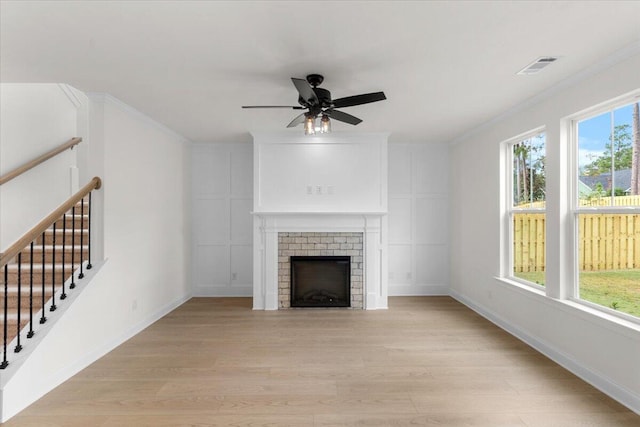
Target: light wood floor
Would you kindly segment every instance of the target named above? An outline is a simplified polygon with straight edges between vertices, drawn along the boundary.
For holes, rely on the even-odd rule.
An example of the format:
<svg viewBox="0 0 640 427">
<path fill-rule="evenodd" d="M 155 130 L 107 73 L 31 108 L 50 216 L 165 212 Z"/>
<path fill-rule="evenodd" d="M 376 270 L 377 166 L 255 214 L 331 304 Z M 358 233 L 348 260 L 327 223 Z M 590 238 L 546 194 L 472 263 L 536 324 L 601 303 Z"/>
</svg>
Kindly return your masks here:
<svg viewBox="0 0 640 427">
<path fill-rule="evenodd" d="M 447 296 L 391 298 L 389 311 L 323 310 L 252 311 L 250 298 L 194 298 L 43 397 L 5 425 L 10 426 L 268 426 L 491 426 L 640 426 L 640 417 Z"/>
</svg>

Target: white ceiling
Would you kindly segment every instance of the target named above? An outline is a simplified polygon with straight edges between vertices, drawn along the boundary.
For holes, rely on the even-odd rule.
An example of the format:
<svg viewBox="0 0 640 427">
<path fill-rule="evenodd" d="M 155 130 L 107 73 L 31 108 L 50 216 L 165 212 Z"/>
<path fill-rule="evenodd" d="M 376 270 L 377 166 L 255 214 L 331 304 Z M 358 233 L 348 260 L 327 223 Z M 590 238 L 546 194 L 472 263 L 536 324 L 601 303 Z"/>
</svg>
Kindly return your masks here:
<svg viewBox="0 0 640 427">
<path fill-rule="evenodd" d="M 72 1 L 2 1 L 0 12 L 0 77 L 2 82 L 64 82 L 86 92 L 107 92 L 195 142 L 229 142 L 250 140 L 249 131 L 281 131 L 299 113 L 292 110 L 242 110 L 241 105 L 296 105 L 297 95 L 289 77 L 304 77 L 311 72 L 325 75 L 324 86 L 335 98 L 383 90 L 389 100 L 343 109 L 365 121 L 356 127 L 333 121 L 334 130 L 390 131 L 392 142 L 447 142 L 619 51 L 640 42 L 640 1 L 458 1 L 401 2 L 397 1 L 334 2 L 328 1 L 238 1 L 234 2 L 178 1 Z M 536 76 L 519 76 L 515 73 L 538 57 L 556 54 L 562 58 Z M 303 132 L 299 127 L 289 132 Z"/>
</svg>

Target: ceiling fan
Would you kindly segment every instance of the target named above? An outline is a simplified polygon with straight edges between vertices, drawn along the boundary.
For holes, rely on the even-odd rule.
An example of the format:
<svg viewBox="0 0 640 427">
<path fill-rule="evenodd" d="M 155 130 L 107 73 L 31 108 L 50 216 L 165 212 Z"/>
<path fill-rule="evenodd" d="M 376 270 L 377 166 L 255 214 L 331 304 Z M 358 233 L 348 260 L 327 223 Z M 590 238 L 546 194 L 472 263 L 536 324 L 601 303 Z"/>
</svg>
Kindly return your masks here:
<svg viewBox="0 0 640 427">
<path fill-rule="evenodd" d="M 317 131 L 324 133 L 331 131 L 330 118 L 353 125 L 360 124 L 362 120 L 352 115 L 343 112 L 335 109 L 381 101 L 386 99 L 384 92 L 377 92 L 351 96 L 332 100 L 330 91 L 317 87 L 323 82 L 324 78 L 321 74 L 309 74 L 306 79 L 290 78 L 299 94 L 298 100 L 299 106 L 279 106 L 275 105 L 257 106 L 245 106 L 241 108 L 288 108 L 296 110 L 307 110 L 296 117 L 287 125 L 288 129 L 304 123 L 305 134 L 313 134 Z M 317 116 L 321 116 L 321 126 L 316 130 L 315 123 Z"/>
</svg>

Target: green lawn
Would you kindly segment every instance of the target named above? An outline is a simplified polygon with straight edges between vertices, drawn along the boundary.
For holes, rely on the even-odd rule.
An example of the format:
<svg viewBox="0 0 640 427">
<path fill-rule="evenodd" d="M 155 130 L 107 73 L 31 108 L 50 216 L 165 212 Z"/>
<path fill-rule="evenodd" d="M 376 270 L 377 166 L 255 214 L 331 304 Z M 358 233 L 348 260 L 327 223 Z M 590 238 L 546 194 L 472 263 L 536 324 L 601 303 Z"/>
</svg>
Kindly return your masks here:
<svg viewBox="0 0 640 427">
<path fill-rule="evenodd" d="M 612 270 L 585 272 L 580 272 L 580 297 L 585 300 L 614 309 L 629 314 L 640 317 L 640 269 L 633 269 L 629 270 Z M 530 281 L 544 286 L 544 272 L 532 272 L 530 273 L 517 273 L 516 276 L 524 280 Z"/>
</svg>

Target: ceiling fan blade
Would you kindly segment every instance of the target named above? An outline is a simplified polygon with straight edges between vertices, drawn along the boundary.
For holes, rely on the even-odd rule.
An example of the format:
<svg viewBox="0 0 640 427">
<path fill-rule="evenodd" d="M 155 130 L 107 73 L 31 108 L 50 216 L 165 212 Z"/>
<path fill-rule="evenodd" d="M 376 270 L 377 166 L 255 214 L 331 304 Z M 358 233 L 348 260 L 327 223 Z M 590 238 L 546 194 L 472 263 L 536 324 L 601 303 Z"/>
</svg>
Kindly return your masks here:
<svg viewBox="0 0 640 427">
<path fill-rule="evenodd" d="M 356 117 L 346 113 L 339 111 L 330 109 L 323 113 L 333 119 L 344 122 L 349 124 L 356 125 L 362 122 L 362 120 Z"/>
<path fill-rule="evenodd" d="M 291 128 L 303 123 L 305 120 L 305 113 L 302 113 L 292 120 L 287 126 L 287 128 Z"/>
<path fill-rule="evenodd" d="M 300 106 L 277 106 L 269 105 L 267 106 L 242 106 L 242 108 L 247 109 L 266 108 L 282 108 L 298 110 L 304 109 L 304 107 Z"/>
<path fill-rule="evenodd" d="M 309 105 L 318 105 L 319 101 L 313 89 L 306 80 L 297 78 L 291 78 L 291 79 L 297 90 L 301 98 Z"/>
<path fill-rule="evenodd" d="M 384 92 L 376 92 L 374 93 L 370 93 L 341 98 L 332 101 L 332 105 L 336 108 L 340 108 L 352 106 L 381 101 L 386 99 Z"/>
</svg>

